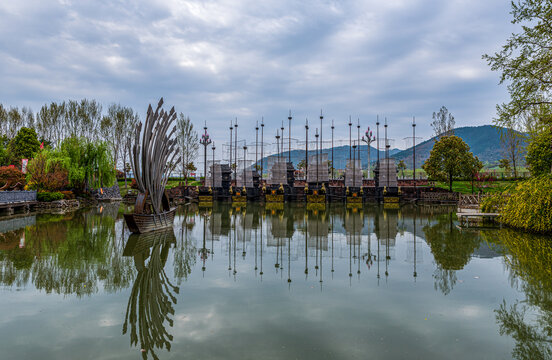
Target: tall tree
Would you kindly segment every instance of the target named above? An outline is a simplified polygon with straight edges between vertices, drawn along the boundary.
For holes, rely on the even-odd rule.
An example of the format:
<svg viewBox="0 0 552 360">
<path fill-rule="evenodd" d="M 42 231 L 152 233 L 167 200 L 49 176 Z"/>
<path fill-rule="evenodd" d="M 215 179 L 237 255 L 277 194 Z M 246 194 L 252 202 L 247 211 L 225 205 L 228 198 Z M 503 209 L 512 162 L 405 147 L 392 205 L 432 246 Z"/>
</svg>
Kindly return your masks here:
<svg viewBox="0 0 552 360">
<path fill-rule="evenodd" d="M 23 126 L 24 122 L 23 118 L 18 108 L 16 107 L 10 107 L 10 109 L 8 112 L 8 129 L 7 136 L 10 138 L 14 138 L 21 127 Z"/>
<path fill-rule="evenodd" d="M 52 102 L 50 105 L 44 104 L 36 116 L 35 126 L 39 140 L 48 142 L 55 146 L 59 145 L 63 138 L 63 132 L 65 108 L 65 103 L 59 103 Z"/>
<path fill-rule="evenodd" d="M 31 128 L 22 127 L 17 134 L 12 140 L 9 145 L 9 152 L 12 158 L 12 164 L 20 164 L 21 159 L 25 158 L 29 159 L 33 157 L 34 153 L 38 151 L 40 147 L 35 130 Z"/>
<path fill-rule="evenodd" d="M 552 3 L 548 0 L 519 0 L 511 2 L 512 24 L 521 25 L 519 33 L 513 33 L 503 46 L 502 50 L 491 55 L 482 55 L 492 70 L 501 72 L 500 84 L 506 82 L 510 98 L 509 102 L 497 105 L 497 117 L 494 121 L 500 125 L 506 125 L 513 121 L 518 122 L 522 121 L 524 114 L 529 113 L 548 127 L 552 127 L 552 119 L 550 109 L 552 105 L 552 68 L 550 64 L 552 60 Z"/>
<path fill-rule="evenodd" d="M 434 131 L 435 137 L 439 138 L 440 136 L 453 135 L 454 133 L 455 120 L 454 117 L 448 110 L 445 106 L 442 106 L 440 110 L 436 113 L 434 112 L 432 116 L 433 120 L 431 125 Z"/>
<path fill-rule="evenodd" d="M 193 125 L 189 117 L 186 116 L 182 113 L 180 113 L 177 122 L 177 137 L 182 159 L 182 174 L 185 179 L 185 184 L 188 185 L 188 177 L 199 148 L 198 133 L 193 129 Z"/>
<path fill-rule="evenodd" d="M 477 168 L 481 169 L 482 165 L 480 161 L 471 153 L 468 145 L 460 138 L 456 136 L 442 136 L 434 145 L 429 157 L 422 166 L 424 170 L 430 178 L 448 182 L 450 191 L 452 191 L 453 180 L 465 178 L 473 178 L 474 170 Z"/>
<path fill-rule="evenodd" d="M 102 138 L 106 139 L 112 149 L 113 163 L 117 166 L 120 155 L 123 159 L 123 169 L 126 161 L 125 140 L 128 134 L 129 127 L 135 127 L 132 125 L 135 118 L 134 112 L 132 108 L 122 106 L 119 104 L 111 104 L 108 108 L 108 113 L 102 119 L 99 127 Z"/>
<path fill-rule="evenodd" d="M 520 159 L 522 155 L 523 147 L 523 141 L 522 137 L 523 135 L 511 127 L 501 129 L 501 140 L 506 160 L 508 159 L 512 167 L 514 174 L 514 178 L 517 178 L 517 168 Z"/>
</svg>

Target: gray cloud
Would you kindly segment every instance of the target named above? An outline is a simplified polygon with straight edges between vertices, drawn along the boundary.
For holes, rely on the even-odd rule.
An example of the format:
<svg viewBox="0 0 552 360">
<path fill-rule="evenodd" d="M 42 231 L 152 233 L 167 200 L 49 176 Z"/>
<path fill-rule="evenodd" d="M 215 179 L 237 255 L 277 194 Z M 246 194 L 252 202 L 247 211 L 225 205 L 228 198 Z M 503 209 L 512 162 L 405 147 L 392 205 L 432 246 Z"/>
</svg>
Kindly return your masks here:
<svg viewBox="0 0 552 360">
<path fill-rule="evenodd" d="M 374 127 L 376 114 L 389 117 L 391 138 L 401 139 L 410 134 L 409 120 L 417 116 L 419 136 L 430 137 L 431 114 L 445 104 L 455 116 L 458 126 L 490 123 L 495 111 L 495 104 L 507 98 L 504 88 L 497 86 L 498 78 L 481 59 L 482 54 L 497 50 L 514 28 L 509 22 L 509 2 L 505 0 L 393 1 L 179 1 L 59 1 L 27 0 L 0 4 L 0 103 L 17 106 L 32 106 L 35 111 L 44 103 L 69 99 L 94 98 L 103 103 L 119 102 L 145 113 L 147 105 L 162 96 L 179 111 L 189 114 L 199 128 L 206 120 L 216 143 L 226 140 L 229 120 L 238 116 L 243 137 L 254 139 L 254 123 L 264 115 L 270 135 L 291 108 L 295 117 L 293 131 L 301 130 L 306 116 L 314 120 L 322 107 L 327 118 L 336 120 L 336 136 L 345 137 L 348 132 L 345 125 L 349 114 L 361 120 L 362 127 Z"/>
</svg>

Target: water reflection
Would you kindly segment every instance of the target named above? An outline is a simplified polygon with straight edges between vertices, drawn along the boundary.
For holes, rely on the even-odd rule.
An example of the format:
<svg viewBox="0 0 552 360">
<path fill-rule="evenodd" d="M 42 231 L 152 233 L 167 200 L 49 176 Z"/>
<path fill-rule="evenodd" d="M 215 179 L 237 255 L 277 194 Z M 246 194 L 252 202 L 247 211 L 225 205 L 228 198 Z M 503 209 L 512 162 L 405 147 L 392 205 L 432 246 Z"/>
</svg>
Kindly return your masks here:
<svg viewBox="0 0 552 360">
<path fill-rule="evenodd" d="M 118 315 L 117 334 L 124 325 L 124 340 L 143 350 L 142 357 L 156 358 L 163 351 L 194 342 L 186 336 L 191 329 L 178 325 L 179 317 L 202 313 L 204 302 L 219 325 L 230 327 L 245 336 L 247 332 L 238 325 L 227 325 L 234 312 L 245 325 L 278 312 L 278 318 L 290 316 L 304 332 L 298 338 L 307 339 L 309 331 L 318 331 L 320 323 L 294 312 L 296 308 L 314 317 L 333 318 L 327 325 L 342 334 L 341 343 L 354 334 L 344 328 L 352 324 L 359 332 L 366 323 L 355 323 L 356 317 L 341 325 L 326 307 L 323 316 L 316 312 L 327 301 L 339 316 L 346 317 L 355 312 L 394 334 L 400 334 L 387 327 L 393 317 L 383 318 L 386 312 L 401 314 L 400 329 L 414 328 L 410 335 L 420 336 L 418 319 L 402 319 L 428 310 L 423 306 L 439 309 L 446 328 L 463 322 L 452 316 L 463 306 L 475 308 L 472 303 L 484 298 L 477 308 L 494 314 L 486 335 L 504 346 L 504 338 L 512 339 L 513 357 L 520 359 L 550 359 L 552 326 L 552 250 L 549 238 L 525 234 L 507 229 L 468 231 L 458 229 L 453 208 L 408 205 L 397 209 L 385 209 L 375 206 L 351 208 L 332 203 L 318 209 L 289 204 L 273 208 L 250 203 L 239 208 L 217 203 L 211 208 L 199 208 L 193 205 L 179 208 L 173 233 L 129 236 L 120 218 L 121 210 L 115 203 L 63 215 L 42 215 L 13 222 L 0 222 L 0 283 L 8 291 L 13 287 L 33 294 L 54 293 L 76 296 L 83 307 L 103 293 L 125 316 Z M 474 282 L 466 283 L 476 275 L 483 275 L 492 268 L 497 279 L 492 296 L 499 299 L 490 306 L 487 291 Z M 184 283 L 195 291 L 177 293 Z M 245 321 L 244 306 L 255 315 Z M 485 325 L 486 316 L 469 319 Z M 354 343 L 351 348 L 363 348 L 362 343 Z M 520 294 L 521 299 L 511 295 L 513 289 Z M 194 303 L 188 300 L 195 296 L 200 299 Z M 474 274 L 474 267 L 483 273 Z M 280 297 L 281 288 L 287 297 Z M 510 282 L 500 282 L 501 276 Z"/>
<path fill-rule="evenodd" d="M 497 322 L 500 328 L 500 335 L 510 335 L 516 342 L 512 355 L 517 359 L 552 359 L 552 238 L 545 236 L 517 232 L 510 229 L 501 229 L 497 231 L 483 231 L 482 236 L 491 244 L 501 247 L 504 254 L 512 286 L 520 288 L 527 297 L 523 300 L 517 300 L 511 304 L 504 300 L 499 308 L 495 310 Z"/>
<path fill-rule="evenodd" d="M 172 327 L 174 322 L 170 316 L 175 314 L 173 305 L 177 303 L 176 295 L 179 291 L 179 287 L 173 285 L 167 276 L 164 269 L 170 248 L 176 241 L 174 233 L 172 229 L 168 231 L 158 232 L 147 234 L 132 234 L 129 238 L 123 255 L 133 258 L 137 274 L 133 284 L 126 311 L 122 334 L 127 334 L 129 323 L 131 344 L 132 346 L 140 345 L 142 356 L 145 360 L 150 355 L 155 359 L 159 359 L 154 350 L 164 348 L 170 352 L 173 336 L 166 331 L 165 323 Z"/>
</svg>

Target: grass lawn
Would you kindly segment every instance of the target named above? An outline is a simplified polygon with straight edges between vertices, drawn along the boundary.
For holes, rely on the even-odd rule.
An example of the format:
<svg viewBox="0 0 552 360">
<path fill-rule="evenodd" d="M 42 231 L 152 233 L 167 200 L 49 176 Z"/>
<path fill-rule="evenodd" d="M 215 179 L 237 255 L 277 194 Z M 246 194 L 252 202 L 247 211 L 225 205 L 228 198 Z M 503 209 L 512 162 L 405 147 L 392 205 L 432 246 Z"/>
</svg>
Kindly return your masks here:
<svg viewBox="0 0 552 360">
<path fill-rule="evenodd" d="M 489 184 L 481 189 L 483 193 L 494 193 L 502 191 L 507 187 L 511 185 L 515 184 L 515 181 L 496 181 Z M 453 191 L 462 193 L 463 194 L 471 194 L 472 192 L 471 181 L 453 181 Z M 436 182 L 436 186 L 445 189 L 449 189 L 448 183 L 442 182 Z M 474 193 L 477 193 L 479 190 L 476 183 L 474 183 Z"/>
</svg>

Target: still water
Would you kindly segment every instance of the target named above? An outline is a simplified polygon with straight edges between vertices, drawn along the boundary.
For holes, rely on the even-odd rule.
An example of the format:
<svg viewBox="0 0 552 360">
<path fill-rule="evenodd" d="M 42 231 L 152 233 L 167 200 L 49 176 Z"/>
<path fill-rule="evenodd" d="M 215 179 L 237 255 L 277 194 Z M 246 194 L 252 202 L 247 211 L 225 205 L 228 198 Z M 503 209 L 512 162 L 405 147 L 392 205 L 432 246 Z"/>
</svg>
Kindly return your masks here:
<svg viewBox="0 0 552 360">
<path fill-rule="evenodd" d="M 122 221 L 123 206 L 109 204 L 64 215 L 42 215 L 0 220 L 0 359 L 433 359 L 552 359 L 552 239 L 504 229 L 458 230 L 453 208 L 421 206 L 389 210 L 374 206 L 351 210 L 343 206 L 329 206 L 324 210 L 308 210 L 296 204 L 272 210 L 252 204 L 239 208 L 221 205 L 206 209 L 189 206 L 180 208 L 172 231 L 139 236 L 130 235 Z"/>
</svg>

